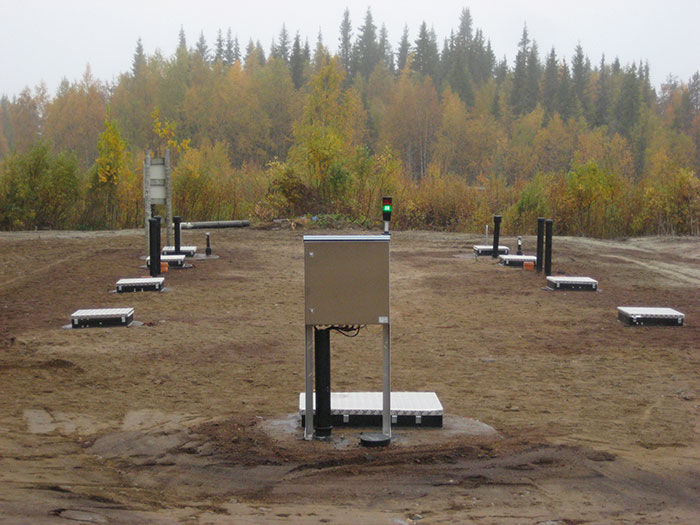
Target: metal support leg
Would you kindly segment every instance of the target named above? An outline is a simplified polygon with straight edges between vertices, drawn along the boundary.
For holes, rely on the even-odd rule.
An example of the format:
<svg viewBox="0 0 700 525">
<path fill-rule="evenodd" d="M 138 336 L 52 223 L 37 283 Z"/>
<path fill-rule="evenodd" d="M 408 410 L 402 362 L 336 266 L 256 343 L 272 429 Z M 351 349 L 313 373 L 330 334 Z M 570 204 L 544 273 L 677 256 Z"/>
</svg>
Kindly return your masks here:
<svg viewBox="0 0 700 525">
<path fill-rule="evenodd" d="M 331 391 L 331 371 L 330 367 L 331 363 L 330 346 L 330 328 L 321 329 L 314 326 L 314 364 L 315 386 L 315 405 L 316 411 L 314 421 L 314 438 L 321 440 L 330 440 L 332 432 Z"/>
<path fill-rule="evenodd" d="M 305 418 L 304 439 L 309 440 L 313 439 L 313 399 L 314 395 L 313 390 L 314 371 L 313 352 L 313 325 L 305 325 Z"/>
<path fill-rule="evenodd" d="M 390 342 L 390 325 L 386 323 L 383 327 L 383 400 L 382 423 L 382 433 L 388 437 L 391 437 L 391 376 L 390 363 L 391 359 Z"/>
</svg>

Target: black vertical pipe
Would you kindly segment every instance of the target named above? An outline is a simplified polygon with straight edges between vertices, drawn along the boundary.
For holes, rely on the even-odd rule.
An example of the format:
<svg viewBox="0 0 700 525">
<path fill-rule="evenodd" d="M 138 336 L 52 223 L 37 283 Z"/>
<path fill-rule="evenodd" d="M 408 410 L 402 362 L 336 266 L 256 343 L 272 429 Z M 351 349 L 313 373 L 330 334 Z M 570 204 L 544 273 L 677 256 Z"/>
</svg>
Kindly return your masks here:
<svg viewBox="0 0 700 525">
<path fill-rule="evenodd" d="M 500 230 L 500 226 L 502 218 L 500 215 L 494 215 L 494 224 L 493 243 L 493 247 L 492 258 L 498 258 Z"/>
<path fill-rule="evenodd" d="M 539 217 L 537 220 L 537 253 L 536 270 L 538 273 L 542 271 L 543 265 L 543 246 L 544 234 L 545 218 Z"/>
<path fill-rule="evenodd" d="M 522 240 L 521 236 L 518 236 L 517 241 L 517 255 L 522 255 Z"/>
<path fill-rule="evenodd" d="M 330 366 L 330 329 L 321 329 L 314 327 L 315 367 L 315 382 L 316 416 L 314 419 L 314 437 L 318 439 L 329 439 L 331 436 L 332 425 L 331 408 L 331 389 Z"/>
<path fill-rule="evenodd" d="M 178 216 L 173 216 L 174 230 L 174 244 L 175 254 L 180 254 L 181 244 L 181 223 L 182 219 Z"/>
<path fill-rule="evenodd" d="M 548 218 L 545 222 L 545 264 L 544 268 L 546 277 L 551 275 L 552 251 L 552 238 L 553 220 Z"/>
<path fill-rule="evenodd" d="M 159 239 L 160 229 L 160 220 L 156 217 L 152 217 L 148 219 L 149 225 L 149 268 L 151 277 L 157 277 L 160 273 L 160 243 Z"/>
<path fill-rule="evenodd" d="M 212 252 L 210 244 L 210 234 L 208 233 L 206 233 L 206 246 L 205 253 L 208 257 L 209 256 L 213 253 Z"/>
</svg>

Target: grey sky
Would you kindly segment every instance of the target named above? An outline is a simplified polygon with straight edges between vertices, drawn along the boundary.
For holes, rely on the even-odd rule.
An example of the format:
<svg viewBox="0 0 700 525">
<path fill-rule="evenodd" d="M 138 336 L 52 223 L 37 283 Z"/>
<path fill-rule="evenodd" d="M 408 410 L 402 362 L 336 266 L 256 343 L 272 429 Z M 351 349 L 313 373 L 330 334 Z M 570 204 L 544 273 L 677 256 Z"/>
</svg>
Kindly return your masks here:
<svg viewBox="0 0 700 525">
<path fill-rule="evenodd" d="M 542 57 L 553 45 L 560 56 L 570 57 L 579 41 L 594 64 L 599 62 L 602 52 L 611 60 L 617 55 L 623 64 L 649 59 L 653 83 L 658 86 L 670 73 L 685 81 L 700 68 L 700 0 L 577 0 L 478 0 L 470 2 L 462 0 L 324 0 L 262 0 L 254 1 L 166 0 L 0 0 L 0 94 L 15 95 L 26 86 L 33 87 L 43 81 L 53 95 L 62 77 L 72 81 L 80 78 L 89 62 L 95 77 L 110 82 L 129 69 L 136 41 L 141 36 L 147 54 L 159 49 L 167 57 L 174 52 L 180 25 L 184 27 L 190 45 L 194 44 L 202 30 L 209 45 L 213 45 L 218 27 L 225 33 L 229 26 L 243 46 L 252 38 L 261 41 L 266 50 L 284 22 L 291 36 L 297 31 L 313 45 L 320 28 L 326 45 L 334 52 L 337 48 L 338 30 L 344 9 L 349 7 L 354 31 L 362 24 L 368 5 L 377 25 L 386 24 L 392 44 L 396 49 L 404 25 L 408 24 L 410 40 L 415 40 L 420 23 L 425 20 L 435 31 L 440 42 L 458 25 L 458 17 L 463 6 L 470 8 L 475 27 L 483 30 L 499 59 L 505 55 L 512 66 L 523 24 L 527 23 L 530 36 L 537 41 Z"/>
</svg>

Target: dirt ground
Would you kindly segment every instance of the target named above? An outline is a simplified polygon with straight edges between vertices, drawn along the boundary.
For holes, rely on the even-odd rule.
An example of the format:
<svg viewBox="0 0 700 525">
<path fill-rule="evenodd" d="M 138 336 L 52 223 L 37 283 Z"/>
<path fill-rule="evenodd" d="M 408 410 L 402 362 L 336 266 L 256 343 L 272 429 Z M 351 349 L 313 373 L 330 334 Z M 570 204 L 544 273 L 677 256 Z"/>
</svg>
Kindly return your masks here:
<svg viewBox="0 0 700 525">
<path fill-rule="evenodd" d="M 303 441 L 297 411 L 298 393 L 304 389 L 303 230 L 249 229 L 212 231 L 212 246 L 219 259 L 195 260 L 191 269 L 167 272 L 165 293 L 110 294 L 118 278 L 139 276 L 146 243 L 142 232 L 46 232 L 0 233 L 0 519 L 4 523 L 466 523 L 700 523 L 700 238 L 651 238 L 610 241 L 555 237 L 553 273 L 595 277 L 600 292 L 553 292 L 543 290 L 544 278 L 533 272 L 498 266 L 489 258 L 473 259 L 471 245 L 485 241 L 477 235 L 425 232 L 394 232 L 391 244 L 392 390 L 436 391 L 445 409 L 445 429 L 394 429 L 395 439 L 385 450 L 359 447 L 359 429 L 334 428 L 334 443 Z M 332 336 L 333 390 L 381 390 L 381 331 L 371 326 L 354 339 Z M 63 330 L 76 308 L 132 306 L 142 327 Z M 626 327 L 617 320 L 616 306 L 670 306 L 686 314 L 684 327 Z M 186 231 L 182 243 L 204 246 L 204 231 Z M 526 253 L 533 253 L 534 238 L 524 238 Z"/>
</svg>

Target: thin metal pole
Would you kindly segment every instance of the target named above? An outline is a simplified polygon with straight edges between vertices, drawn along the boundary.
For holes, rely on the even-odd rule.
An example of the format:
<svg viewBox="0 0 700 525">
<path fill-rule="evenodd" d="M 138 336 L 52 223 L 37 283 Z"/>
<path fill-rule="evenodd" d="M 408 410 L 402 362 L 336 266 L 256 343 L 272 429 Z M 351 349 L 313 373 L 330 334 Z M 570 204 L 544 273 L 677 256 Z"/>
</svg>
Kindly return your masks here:
<svg viewBox="0 0 700 525">
<path fill-rule="evenodd" d="M 304 439 L 309 440 L 313 439 L 313 382 L 314 376 L 313 347 L 313 325 L 305 325 L 305 420 Z"/>
<path fill-rule="evenodd" d="M 383 324 L 383 398 L 382 421 L 382 433 L 388 437 L 391 437 L 391 366 L 390 333 L 390 324 Z"/>
<path fill-rule="evenodd" d="M 166 192 L 166 242 L 169 246 L 172 238 L 172 223 L 173 219 L 172 200 L 172 191 L 171 176 L 172 172 L 170 150 L 166 147 L 164 158 L 164 164 Z"/>
<path fill-rule="evenodd" d="M 552 240 L 553 220 L 548 218 L 545 222 L 545 268 L 544 266 L 546 276 L 551 276 L 552 254 Z"/>
<path fill-rule="evenodd" d="M 497 259 L 499 256 L 499 252 L 498 254 L 499 249 L 500 227 L 501 222 L 502 218 L 500 215 L 494 215 L 494 225 L 493 244 L 493 248 L 492 257 Z"/>
<path fill-rule="evenodd" d="M 545 218 L 539 217 L 537 220 L 537 251 L 536 270 L 538 273 L 542 271 L 543 265 L 543 244 L 544 232 Z"/>
<path fill-rule="evenodd" d="M 144 203 L 144 223 L 147 245 L 147 253 L 150 253 L 150 229 L 149 220 L 152 215 L 150 203 L 150 171 L 151 161 L 150 150 L 145 155 L 143 166 L 143 181 Z"/>
</svg>

